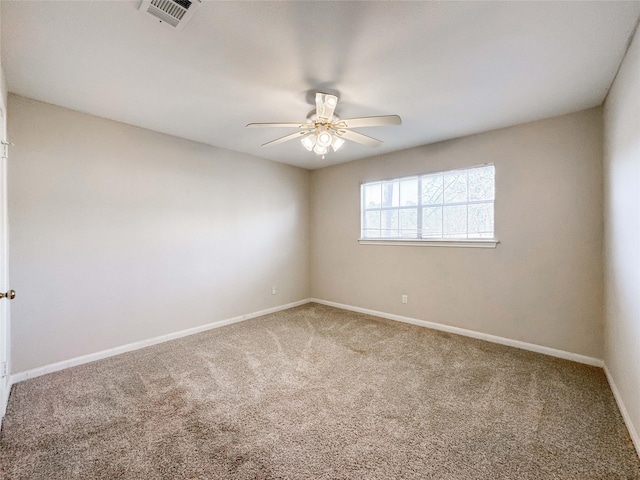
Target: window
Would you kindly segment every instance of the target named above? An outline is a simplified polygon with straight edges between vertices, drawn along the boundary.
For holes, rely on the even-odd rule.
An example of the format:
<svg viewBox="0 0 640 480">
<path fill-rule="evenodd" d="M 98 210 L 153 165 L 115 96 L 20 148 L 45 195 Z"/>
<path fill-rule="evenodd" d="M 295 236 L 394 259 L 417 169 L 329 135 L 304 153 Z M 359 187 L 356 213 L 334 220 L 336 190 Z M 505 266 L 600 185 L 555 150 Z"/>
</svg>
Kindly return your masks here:
<svg viewBox="0 0 640 480">
<path fill-rule="evenodd" d="M 361 240 L 418 240 L 425 241 L 464 240 L 494 240 L 495 167 L 491 164 L 475 167 L 361 184 Z"/>
</svg>

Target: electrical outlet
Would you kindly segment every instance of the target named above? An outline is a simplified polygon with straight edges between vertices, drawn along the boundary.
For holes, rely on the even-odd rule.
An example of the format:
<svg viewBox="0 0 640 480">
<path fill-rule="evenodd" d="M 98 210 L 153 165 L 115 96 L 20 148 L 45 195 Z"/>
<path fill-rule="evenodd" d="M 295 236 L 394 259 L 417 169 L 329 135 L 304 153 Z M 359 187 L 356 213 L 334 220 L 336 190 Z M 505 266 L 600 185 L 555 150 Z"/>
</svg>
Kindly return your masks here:
<svg viewBox="0 0 640 480">
<path fill-rule="evenodd" d="M 404 294 L 402 296 L 402 302 L 403 304 L 407 304 L 408 302 L 408 295 Z"/>
<path fill-rule="evenodd" d="M 272 286 L 272 295 L 276 295 L 277 294 L 277 290 L 276 286 Z"/>
</svg>

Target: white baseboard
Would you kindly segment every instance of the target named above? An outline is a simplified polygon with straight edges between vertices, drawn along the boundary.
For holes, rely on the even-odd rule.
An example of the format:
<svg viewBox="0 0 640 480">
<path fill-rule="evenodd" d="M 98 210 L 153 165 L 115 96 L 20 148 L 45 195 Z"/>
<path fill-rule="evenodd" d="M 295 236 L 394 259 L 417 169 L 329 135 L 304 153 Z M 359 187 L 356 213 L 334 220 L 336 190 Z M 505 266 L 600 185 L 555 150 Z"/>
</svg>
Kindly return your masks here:
<svg viewBox="0 0 640 480">
<path fill-rule="evenodd" d="M 12 385 L 21 381 L 87 363 L 143 348 L 157 344 L 250 319 L 284 310 L 312 302 L 420 326 L 518 348 L 603 368 L 636 450 L 640 457 L 640 437 L 634 427 L 611 374 L 602 360 L 595 358 L 538 345 L 442 324 L 427 321 L 324 300 L 311 298 L 239 316 L 176 332 L 78 357 L 10 375 L 8 393 Z"/>
<path fill-rule="evenodd" d="M 609 370 L 605 363 L 604 367 L 604 371 L 613 394 L 626 426 L 638 455 L 640 458 L 640 436 L 637 431 L 626 408 L 619 391 Z"/>
<path fill-rule="evenodd" d="M 604 366 L 603 360 L 575 353 L 565 351 L 543 346 L 497 336 L 456 327 L 413 318 L 368 309 L 314 298 L 310 300 L 317 303 L 366 314 L 438 330 L 495 343 L 540 353 L 589 365 L 600 367 Z"/>
<path fill-rule="evenodd" d="M 239 316 L 214 322 L 204 325 L 136 342 L 59 362 L 17 373 L 11 375 L 9 389 L 15 383 L 72 367 L 121 354 L 190 335 L 232 324 L 302 305 L 311 302 L 310 298 Z"/>
<path fill-rule="evenodd" d="M 10 386 L 21 381 L 79 365 L 102 359 L 149 346 L 216 328 L 284 310 L 312 302 L 407 323 L 509 346 L 600 367 L 605 367 L 603 361 L 599 359 L 561 350 L 465 329 L 394 314 L 313 298 L 309 298 L 295 302 L 259 311 L 164 335 L 105 350 L 25 371 L 16 373 L 10 376 Z"/>
<path fill-rule="evenodd" d="M 1 382 L 6 382 L 6 387 L 3 393 L 4 398 L 0 398 L 0 419 L 3 419 L 5 414 L 8 403 L 11 387 L 12 385 L 10 376 L 0 379 Z M 0 422 L 0 430 L 1 428 L 1 420 Z"/>
<path fill-rule="evenodd" d="M 324 300 L 309 298 L 287 304 L 235 317 L 214 322 L 204 325 L 140 341 L 55 363 L 10 375 L 9 390 L 12 385 L 21 381 L 98 360 L 183 337 L 268 314 L 284 310 L 312 302 L 358 312 L 447 332 L 532 351 L 577 362 L 600 367 L 605 366 L 602 360 L 578 354 L 474 331 L 427 321 Z"/>
</svg>

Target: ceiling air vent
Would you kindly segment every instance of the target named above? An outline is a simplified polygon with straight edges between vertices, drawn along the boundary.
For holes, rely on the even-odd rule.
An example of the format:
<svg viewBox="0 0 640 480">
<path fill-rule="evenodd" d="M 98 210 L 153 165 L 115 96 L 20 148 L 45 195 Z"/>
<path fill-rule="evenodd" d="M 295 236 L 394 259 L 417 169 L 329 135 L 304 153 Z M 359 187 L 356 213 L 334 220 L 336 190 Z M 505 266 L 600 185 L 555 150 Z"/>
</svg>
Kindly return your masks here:
<svg viewBox="0 0 640 480">
<path fill-rule="evenodd" d="M 176 30 L 181 30 L 194 14 L 194 12 L 201 3 L 201 0 L 142 0 L 140 5 L 139 10 L 154 17 L 162 23 L 171 27 Z"/>
</svg>

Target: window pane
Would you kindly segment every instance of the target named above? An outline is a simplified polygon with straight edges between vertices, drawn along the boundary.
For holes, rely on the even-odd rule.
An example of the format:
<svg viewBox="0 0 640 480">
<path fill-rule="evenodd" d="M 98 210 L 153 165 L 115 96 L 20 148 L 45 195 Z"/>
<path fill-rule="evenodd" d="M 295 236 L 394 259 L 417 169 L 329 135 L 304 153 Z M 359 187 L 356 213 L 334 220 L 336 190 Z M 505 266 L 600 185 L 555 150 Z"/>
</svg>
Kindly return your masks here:
<svg viewBox="0 0 640 480">
<path fill-rule="evenodd" d="M 406 238 L 445 239 L 494 238 L 495 167 L 491 164 L 478 167 L 388 180 L 362 185 L 362 213 L 363 217 L 362 234 L 364 238 Z"/>
<path fill-rule="evenodd" d="M 400 229 L 405 230 L 412 230 L 417 231 L 417 209 L 401 209 L 400 212 Z"/>
<path fill-rule="evenodd" d="M 391 207 L 398 206 L 399 188 L 399 183 L 397 180 L 395 181 L 382 182 L 382 206 L 387 207 Z"/>
<path fill-rule="evenodd" d="M 364 195 L 364 208 L 371 208 L 380 207 L 381 203 L 381 185 L 382 184 L 378 183 L 373 184 L 365 185 L 364 190 L 365 190 Z"/>
<path fill-rule="evenodd" d="M 397 231 L 398 225 L 398 210 L 387 210 L 382 212 L 381 223 L 381 229 L 396 229 Z"/>
<path fill-rule="evenodd" d="M 365 230 L 370 229 L 380 229 L 380 211 L 367 211 L 365 214 L 365 223 L 364 228 Z"/>
<path fill-rule="evenodd" d="M 424 207 L 422 213 L 423 217 L 422 222 L 422 238 L 442 238 L 442 207 Z"/>
<path fill-rule="evenodd" d="M 417 178 L 410 178 L 412 179 L 403 180 L 400 185 L 400 206 L 414 206 L 418 204 L 418 182 Z"/>
<path fill-rule="evenodd" d="M 447 206 L 443 207 L 443 238 L 467 238 L 467 205 L 456 205 L 454 206 Z"/>
<path fill-rule="evenodd" d="M 434 175 L 422 176 L 422 204 L 441 204 L 443 200 L 443 174 L 438 174 Z"/>
<path fill-rule="evenodd" d="M 494 180 L 495 174 L 495 170 L 492 165 L 468 170 L 469 201 L 488 200 L 493 200 L 495 195 L 495 184 Z"/>
<path fill-rule="evenodd" d="M 467 171 L 455 171 L 444 174 L 444 203 L 467 202 Z"/>
<path fill-rule="evenodd" d="M 472 204 L 468 206 L 468 214 L 469 238 L 493 238 L 494 220 L 494 211 L 492 203 L 484 203 L 482 204 Z"/>
</svg>

